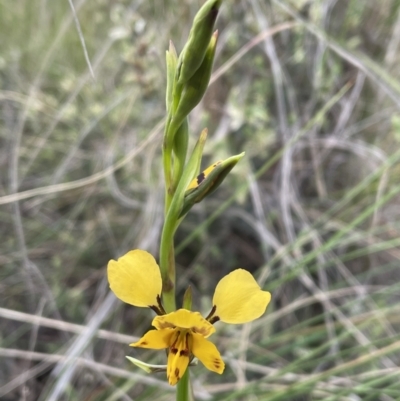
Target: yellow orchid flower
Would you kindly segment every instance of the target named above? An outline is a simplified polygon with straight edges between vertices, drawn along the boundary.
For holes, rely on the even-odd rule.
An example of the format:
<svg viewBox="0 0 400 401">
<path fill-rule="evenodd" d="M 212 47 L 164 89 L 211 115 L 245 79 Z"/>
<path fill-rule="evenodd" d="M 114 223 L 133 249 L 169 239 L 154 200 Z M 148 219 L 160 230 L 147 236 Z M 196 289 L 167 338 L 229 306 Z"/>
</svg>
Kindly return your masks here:
<svg viewBox="0 0 400 401">
<path fill-rule="evenodd" d="M 206 339 L 216 331 L 212 324 L 220 320 L 226 323 L 237 324 L 242 324 L 256 319 L 262 315 L 270 301 L 272 294 L 261 289 L 251 274 L 243 269 L 237 269 L 221 279 L 217 285 L 213 298 L 213 306 L 209 315 L 205 319 L 200 313 L 182 309 L 166 314 L 161 303 L 162 282 L 159 268 L 153 256 L 144 250 L 132 250 L 117 260 L 111 260 L 108 265 L 108 278 L 111 289 L 118 298 L 129 304 L 140 307 L 148 307 L 154 310 L 157 314 L 152 323 L 156 330 L 150 330 L 138 341 L 129 345 L 136 347 L 155 349 L 168 349 L 167 376 L 170 385 L 175 385 L 184 374 L 191 360 L 196 357 L 210 370 L 220 374 L 223 372 L 225 365 L 218 350 L 214 344 Z"/>
</svg>

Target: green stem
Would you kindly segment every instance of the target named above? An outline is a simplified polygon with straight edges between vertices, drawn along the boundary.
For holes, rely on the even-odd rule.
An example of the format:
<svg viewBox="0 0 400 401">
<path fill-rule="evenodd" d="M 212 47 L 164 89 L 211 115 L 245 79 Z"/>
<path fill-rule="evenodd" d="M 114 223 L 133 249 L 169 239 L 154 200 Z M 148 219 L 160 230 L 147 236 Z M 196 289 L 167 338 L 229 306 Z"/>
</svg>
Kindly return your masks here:
<svg viewBox="0 0 400 401">
<path fill-rule="evenodd" d="M 173 139 L 170 132 L 172 117 L 179 101 L 179 97 L 174 90 L 172 110 L 168 115 L 164 133 L 163 152 L 162 151 L 165 183 L 165 209 L 164 207 L 165 219 L 161 238 L 160 249 L 160 269 L 162 277 L 163 287 L 162 294 L 164 309 L 169 313 L 176 310 L 175 291 L 175 265 L 174 236 L 176 228 L 176 218 L 172 218 L 173 215 L 170 210 L 171 204 L 178 184 L 174 182 L 172 161 L 173 163 Z"/>
<path fill-rule="evenodd" d="M 172 171 L 172 143 L 169 139 L 169 134 L 168 134 L 171 118 L 169 114 L 166 124 L 164 133 L 164 137 L 162 151 L 163 166 L 165 183 L 165 216 L 167 216 L 168 210 L 174 194 Z"/>
<path fill-rule="evenodd" d="M 192 399 L 189 392 L 190 388 L 189 367 L 188 367 L 185 372 L 183 376 L 177 384 L 177 386 L 176 401 L 191 401 Z"/>
<path fill-rule="evenodd" d="M 163 255 L 163 258 L 165 258 L 165 262 L 161 262 L 161 254 L 160 257 L 160 265 L 161 271 L 166 271 L 166 273 L 163 277 L 163 288 L 162 297 L 164 309 L 168 313 L 172 312 L 176 310 L 175 289 L 175 264 L 174 247 L 173 242 L 168 249 L 168 244 L 167 246 L 166 255 Z"/>
<path fill-rule="evenodd" d="M 163 285 L 162 295 L 164 307 L 167 313 L 176 310 L 175 295 L 175 261 L 174 240 L 174 236 L 177 226 L 175 215 L 170 207 L 165 219 L 160 242 L 160 268 Z"/>
</svg>

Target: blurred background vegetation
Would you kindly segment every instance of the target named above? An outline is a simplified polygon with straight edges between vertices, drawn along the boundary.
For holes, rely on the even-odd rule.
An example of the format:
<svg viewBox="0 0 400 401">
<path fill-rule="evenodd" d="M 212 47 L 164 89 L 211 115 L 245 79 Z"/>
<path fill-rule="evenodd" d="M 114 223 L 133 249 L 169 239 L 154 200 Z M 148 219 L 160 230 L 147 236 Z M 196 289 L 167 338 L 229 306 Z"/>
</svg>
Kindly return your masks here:
<svg viewBox="0 0 400 401">
<path fill-rule="evenodd" d="M 351 0 L 225 0 L 217 24 L 220 34 L 213 79 L 205 98 L 191 116 L 192 144 L 205 126 L 210 130 L 203 165 L 246 150 L 246 155 L 217 192 L 190 211 L 176 237 L 179 295 L 192 284 L 195 308 L 207 313 L 216 281 L 238 266 L 251 271 L 274 297 L 266 315 L 245 327 L 218 324 L 215 340 L 228 366 L 221 377 L 200 366 L 192 368 L 196 400 L 343 400 L 400 401 L 400 179 L 400 2 L 396 0 L 367 1 Z M 126 306 L 109 293 L 106 277 L 106 262 L 135 247 L 157 254 L 162 217 L 163 191 L 160 154 L 165 104 L 165 54 L 170 38 L 180 52 L 202 0 L 77 0 L 73 1 L 94 73 L 92 78 L 68 1 L 28 0 L 1 1 L 0 6 L 0 276 L 0 398 L 5 401 L 82 400 L 174 400 L 174 389 L 167 385 L 164 374 L 148 376 L 127 362 L 125 354 L 153 363 L 166 363 L 162 352 L 131 349 L 127 345 L 151 326 L 150 311 Z"/>
</svg>

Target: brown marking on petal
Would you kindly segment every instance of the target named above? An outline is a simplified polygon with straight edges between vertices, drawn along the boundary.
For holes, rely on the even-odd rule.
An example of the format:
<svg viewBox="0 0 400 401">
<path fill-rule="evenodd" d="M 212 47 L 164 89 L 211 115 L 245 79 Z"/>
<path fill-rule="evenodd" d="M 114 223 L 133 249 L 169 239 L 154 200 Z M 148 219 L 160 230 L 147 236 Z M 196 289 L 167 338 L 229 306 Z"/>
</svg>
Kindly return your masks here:
<svg viewBox="0 0 400 401">
<path fill-rule="evenodd" d="M 209 333 L 209 329 L 204 327 L 192 327 L 191 330 L 195 333 L 201 334 L 201 335 L 205 336 Z"/>
<path fill-rule="evenodd" d="M 162 315 L 165 313 L 162 313 L 162 312 L 159 308 L 158 306 L 154 305 L 148 305 L 148 307 L 154 311 L 157 315 Z"/>
<path fill-rule="evenodd" d="M 176 378 L 177 378 L 178 381 L 180 379 L 179 372 L 180 374 L 179 368 L 176 368 L 174 373 Z"/>
<path fill-rule="evenodd" d="M 180 356 L 184 356 L 188 357 L 190 354 L 190 353 L 189 349 L 184 349 L 182 350 L 181 350 L 179 354 Z"/>
<path fill-rule="evenodd" d="M 178 351 L 178 347 L 177 349 L 176 344 L 180 335 L 180 331 L 178 330 L 176 333 L 175 339 L 172 344 L 171 344 L 169 349 L 172 354 L 176 355 Z"/>
<path fill-rule="evenodd" d="M 200 334 L 204 337 L 208 336 L 210 333 L 210 328 L 208 325 L 204 325 L 205 322 L 210 323 L 206 321 L 208 320 L 202 317 L 202 322 L 204 322 L 203 325 L 199 326 L 192 326 L 190 329 L 192 332 Z M 210 312 L 209 317 L 211 314 Z"/>
<path fill-rule="evenodd" d="M 157 302 L 159 309 L 161 313 L 161 315 L 165 315 L 166 313 L 165 309 L 164 308 L 162 303 L 161 296 L 159 295 L 157 295 Z"/>
<path fill-rule="evenodd" d="M 154 311 L 157 315 L 161 316 L 166 314 L 165 310 L 164 309 L 162 304 L 160 295 L 157 295 L 156 299 L 157 301 L 157 305 L 148 305 L 148 307 Z"/>
<path fill-rule="evenodd" d="M 186 332 L 185 337 L 185 348 L 181 349 L 179 353 L 179 356 L 188 357 L 190 356 L 189 343 L 189 339 L 190 335 L 189 332 Z"/>
<path fill-rule="evenodd" d="M 221 365 L 220 364 L 220 360 L 216 359 L 213 361 L 213 363 L 215 367 L 215 368 L 219 369 Z"/>
<path fill-rule="evenodd" d="M 147 341 L 143 341 L 138 344 L 140 345 L 146 345 L 149 343 Z"/>
<path fill-rule="evenodd" d="M 159 329 L 174 328 L 175 328 L 175 326 L 169 322 L 165 321 L 158 321 L 157 323 L 159 327 Z"/>
</svg>

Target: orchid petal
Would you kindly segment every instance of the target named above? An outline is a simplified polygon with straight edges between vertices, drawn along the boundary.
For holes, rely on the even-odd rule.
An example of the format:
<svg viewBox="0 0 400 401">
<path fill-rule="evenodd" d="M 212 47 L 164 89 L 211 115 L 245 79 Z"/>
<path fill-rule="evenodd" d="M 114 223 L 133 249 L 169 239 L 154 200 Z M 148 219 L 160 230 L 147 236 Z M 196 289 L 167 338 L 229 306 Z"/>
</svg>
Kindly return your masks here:
<svg viewBox="0 0 400 401">
<path fill-rule="evenodd" d="M 212 316 L 224 322 L 234 324 L 242 324 L 256 319 L 262 315 L 270 301 L 272 295 L 268 292 L 262 291 L 255 279 L 248 271 L 241 269 L 237 269 L 221 279 L 216 287 L 213 299 L 213 303 L 215 310 Z"/>
<path fill-rule="evenodd" d="M 202 336 L 198 334 L 193 333 L 192 336 L 193 339 L 192 350 L 193 355 L 197 357 L 205 366 L 208 369 L 214 372 L 221 374 L 224 372 L 225 365 L 217 348 L 213 343 L 206 339 Z"/>
<path fill-rule="evenodd" d="M 135 343 L 131 343 L 130 346 L 135 347 L 154 349 L 161 349 L 168 348 L 170 345 L 171 339 L 175 331 L 170 329 L 166 329 L 162 330 L 151 330 L 149 331 Z"/>
<path fill-rule="evenodd" d="M 161 295 L 162 283 L 160 270 L 153 256 L 147 252 L 142 250 L 133 250 L 121 257 L 117 261 L 111 260 L 108 264 L 108 279 L 111 289 L 118 298 L 124 302 L 136 306 L 141 307 L 158 306 L 158 301 Z"/>
</svg>

